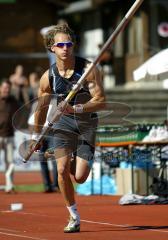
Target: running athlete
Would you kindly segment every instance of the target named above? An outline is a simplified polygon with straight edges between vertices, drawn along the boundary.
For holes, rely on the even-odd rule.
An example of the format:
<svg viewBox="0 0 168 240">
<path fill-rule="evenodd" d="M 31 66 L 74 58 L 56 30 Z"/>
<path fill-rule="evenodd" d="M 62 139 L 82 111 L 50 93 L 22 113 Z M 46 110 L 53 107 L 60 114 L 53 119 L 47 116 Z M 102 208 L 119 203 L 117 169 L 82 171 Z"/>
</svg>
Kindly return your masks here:
<svg viewBox="0 0 168 240">
<path fill-rule="evenodd" d="M 80 216 L 76 204 L 73 183 L 72 183 L 74 179 L 77 183 L 83 183 L 88 177 L 93 161 L 95 146 L 95 131 L 98 123 L 96 111 L 103 109 L 105 106 L 105 97 L 103 88 L 101 75 L 97 67 L 90 73 L 82 87 L 65 108 L 64 99 L 68 94 L 72 88 L 72 87 L 79 79 L 90 63 L 88 60 L 75 56 L 74 51 L 75 41 L 74 34 L 67 24 L 58 24 L 49 31 L 45 39 L 45 46 L 51 51 L 55 53 L 56 59 L 56 64 L 53 64 L 43 75 L 40 81 L 38 106 L 35 115 L 35 120 L 34 133 L 32 137 L 32 142 L 30 147 L 32 148 L 36 141 L 45 123 L 49 104 L 53 93 L 57 98 L 57 110 L 61 111 L 62 115 L 58 121 L 54 123 L 51 133 L 53 137 L 55 158 L 57 163 L 59 187 L 70 215 L 69 223 L 64 229 L 64 233 L 79 232 L 80 230 Z M 72 156 L 76 159 L 72 162 Z M 73 179 L 71 178 L 71 174 L 73 174 Z"/>
</svg>

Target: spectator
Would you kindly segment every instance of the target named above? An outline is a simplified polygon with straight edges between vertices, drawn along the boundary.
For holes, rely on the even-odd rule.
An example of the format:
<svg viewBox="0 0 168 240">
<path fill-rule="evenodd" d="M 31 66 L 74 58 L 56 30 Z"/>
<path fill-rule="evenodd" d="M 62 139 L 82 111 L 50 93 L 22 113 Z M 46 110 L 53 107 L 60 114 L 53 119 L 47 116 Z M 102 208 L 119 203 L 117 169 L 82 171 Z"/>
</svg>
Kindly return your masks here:
<svg viewBox="0 0 168 240">
<path fill-rule="evenodd" d="M 33 72 L 29 74 L 29 96 L 30 100 L 37 98 L 37 94 L 39 86 L 39 78 L 37 73 L 35 72 Z"/>
<path fill-rule="evenodd" d="M 13 115 L 16 111 L 19 106 L 18 102 L 17 101 L 14 97 L 10 95 L 11 87 L 11 83 L 7 80 L 5 80 L 1 83 L 0 88 L 0 113 L 1 111 L 0 118 L 0 149 L 4 151 L 5 169 L 5 173 L 6 185 L 5 189 L 6 193 L 10 193 L 14 192 L 13 173 L 14 175 L 14 161 L 13 157 L 14 143 L 14 129 L 12 123 L 12 119 Z"/>
<path fill-rule="evenodd" d="M 40 150 L 41 154 L 40 155 L 40 163 L 42 176 L 44 187 L 44 192 L 46 193 L 59 192 L 58 179 L 57 167 L 55 159 L 47 154 L 48 153 L 47 150 L 52 148 L 53 143 L 52 145 L 53 138 L 49 137 L 46 137 Z M 35 101 L 32 106 L 32 107 L 30 115 L 28 122 L 29 127 L 29 131 L 32 135 L 32 133 L 34 122 L 34 113 L 37 106 L 37 101 Z M 52 111 L 52 105 L 54 105 L 54 100 L 53 98 L 53 102 L 50 106 L 49 111 L 48 109 L 47 120 L 50 118 L 51 118 Z M 49 166 L 49 159 L 51 160 L 52 170 L 52 175 L 51 177 Z"/>
<path fill-rule="evenodd" d="M 28 80 L 26 76 L 24 76 L 24 70 L 22 65 L 17 65 L 15 69 L 15 72 L 9 76 L 9 79 L 12 85 L 12 93 L 20 103 L 22 105 L 28 102 L 29 102 L 28 89 Z"/>
<path fill-rule="evenodd" d="M 29 102 L 30 98 L 29 100 L 28 85 L 28 80 L 24 74 L 24 70 L 22 65 L 17 65 L 14 73 L 10 75 L 9 79 L 12 85 L 11 88 L 11 94 L 18 100 L 21 107 L 20 112 L 20 124 L 19 128 L 22 129 L 26 129 L 27 127 L 27 121 L 30 109 Z"/>
<path fill-rule="evenodd" d="M 58 179 L 57 168 L 56 162 L 54 157 L 52 158 L 50 158 L 52 165 L 52 179 L 51 177 L 49 167 L 49 157 L 47 161 L 47 159 L 45 153 L 46 151 L 51 148 L 52 148 L 52 144 L 53 138 L 49 137 L 47 137 L 43 142 L 43 144 L 41 148 L 41 152 L 42 152 L 45 154 L 41 154 L 40 157 L 40 162 L 42 175 L 43 179 L 44 187 L 44 192 L 47 193 L 55 192 L 59 191 L 58 183 Z"/>
</svg>

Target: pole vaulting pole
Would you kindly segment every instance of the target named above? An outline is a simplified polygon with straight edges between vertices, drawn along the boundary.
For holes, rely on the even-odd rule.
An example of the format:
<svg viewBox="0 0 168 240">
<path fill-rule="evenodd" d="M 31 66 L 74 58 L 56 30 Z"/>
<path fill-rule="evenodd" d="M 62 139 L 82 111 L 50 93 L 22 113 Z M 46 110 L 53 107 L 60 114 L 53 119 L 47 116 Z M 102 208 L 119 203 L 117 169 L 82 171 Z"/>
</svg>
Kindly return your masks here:
<svg viewBox="0 0 168 240">
<path fill-rule="evenodd" d="M 101 60 L 100 59 L 104 53 L 111 45 L 114 41 L 120 32 L 125 28 L 128 23 L 140 6 L 144 0 L 136 0 L 135 2 L 124 17 L 117 27 L 110 36 L 103 46 L 98 55 L 95 59 L 89 66 L 81 77 L 78 81 L 74 86 L 67 96 L 64 101 L 65 102 L 65 106 L 66 108 L 66 104 L 73 98 L 80 88 L 83 83 L 87 77 L 99 62 Z M 42 140 L 44 139 L 45 135 L 47 135 L 49 130 L 52 126 L 54 122 L 58 121 L 61 116 L 63 113 L 57 110 L 53 119 L 52 120 L 45 129 L 44 128 L 39 138 L 33 149 L 24 156 L 23 162 L 27 162 L 33 153 L 37 148 L 37 147 Z"/>
<path fill-rule="evenodd" d="M 103 46 L 95 60 L 92 62 L 88 68 L 81 77 L 70 92 L 66 98 L 65 101 L 69 102 L 76 93 L 81 86 L 83 82 L 84 82 L 86 78 L 90 73 L 96 65 L 98 62 L 99 64 L 100 59 L 104 53 L 110 46 L 114 41 L 118 35 L 126 26 L 130 20 L 133 16 L 134 14 L 140 6 L 142 4 L 143 0 L 136 0 L 135 2 L 125 16 L 117 27 L 114 31 L 110 36 Z"/>
</svg>

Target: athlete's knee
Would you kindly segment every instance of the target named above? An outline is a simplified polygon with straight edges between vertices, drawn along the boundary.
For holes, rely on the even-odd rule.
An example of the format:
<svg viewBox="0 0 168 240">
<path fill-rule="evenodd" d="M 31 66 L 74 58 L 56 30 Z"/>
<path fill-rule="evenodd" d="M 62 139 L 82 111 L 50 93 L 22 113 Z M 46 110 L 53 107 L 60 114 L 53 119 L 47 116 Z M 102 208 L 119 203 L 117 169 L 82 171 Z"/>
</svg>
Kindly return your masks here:
<svg viewBox="0 0 168 240">
<path fill-rule="evenodd" d="M 82 176 L 74 176 L 74 178 L 76 182 L 77 183 L 81 184 L 85 182 L 87 178 L 88 177 Z"/>
<path fill-rule="evenodd" d="M 69 174 L 68 169 L 67 168 L 62 166 L 63 167 L 58 168 L 57 173 L 58 171 L 58 179 L 65 179 Z"/>
<path fill-rule="evenodd" d="M 84 168 L 86 169 L 82 171 L 76 171 L 75 175 L 74 176 L 75 181 L 80 184 L 84 183 L 87 179 L 89 175 L 90 171 L 90 168 L 86 167 L 88 168 Z"/>
</svg>

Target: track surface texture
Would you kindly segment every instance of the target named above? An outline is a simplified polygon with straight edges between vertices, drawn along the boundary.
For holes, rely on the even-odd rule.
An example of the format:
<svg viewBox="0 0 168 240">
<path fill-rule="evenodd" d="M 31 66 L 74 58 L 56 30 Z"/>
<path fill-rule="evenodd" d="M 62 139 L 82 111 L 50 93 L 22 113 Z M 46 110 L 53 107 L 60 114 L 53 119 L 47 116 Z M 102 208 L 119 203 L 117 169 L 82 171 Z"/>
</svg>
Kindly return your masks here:
<svg viewBox="0 0 168 240">
<path fill-rule="evenodd" d="M 120 196 L 76 196 L 78 206 L 81 216 L 81 232 L 79 233 L 67 234 L 63 233 L 63 227 L 67 224 L 68 214 L 63 201 L 62 197 L 60 193 L 52 193 L 48 194 L 42 193 L 25 193 L 7 194 L 0 190 L 0 240 L 17 240 L 21 239 L 44 240 L 127 240 L 168 240 L 168 205 L 140 205 L 120 206 L 118 203 Z M 41 178 L 39 173 L 16 173 L 15 180 L 16 184 L 35 183 L 41 182 Z M 24 208 L 20 211 L 11 211 L 10 207 L 12 203 L 22 203 Z M 0 179 L 3 181 L 1 174 Z"/>
</svg>

